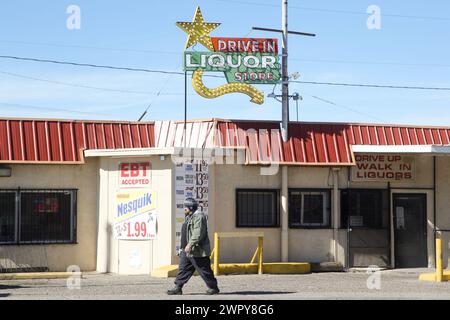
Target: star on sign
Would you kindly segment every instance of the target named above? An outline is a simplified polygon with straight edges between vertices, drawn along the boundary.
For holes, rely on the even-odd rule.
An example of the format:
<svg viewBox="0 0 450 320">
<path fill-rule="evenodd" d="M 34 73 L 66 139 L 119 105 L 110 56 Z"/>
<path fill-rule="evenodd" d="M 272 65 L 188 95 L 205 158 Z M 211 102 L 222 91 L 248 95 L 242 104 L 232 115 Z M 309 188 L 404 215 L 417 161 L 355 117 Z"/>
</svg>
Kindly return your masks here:
<svg viewBox="0 0 450 320">
<path fill-rule="evenodd" d="M 178 22 L 175 24 L 189 35 L 187 40 L 185 50 L 192 46 L 198 42 L 202 44 L 211 51 L 215 51 L 209 34 L 211 32 L 219 26 L 220 26 L 220 23 L 206 23 L 201 12 L 200 7 L 197 7 L 193 21 L 194 22 Z"/>
</svg>

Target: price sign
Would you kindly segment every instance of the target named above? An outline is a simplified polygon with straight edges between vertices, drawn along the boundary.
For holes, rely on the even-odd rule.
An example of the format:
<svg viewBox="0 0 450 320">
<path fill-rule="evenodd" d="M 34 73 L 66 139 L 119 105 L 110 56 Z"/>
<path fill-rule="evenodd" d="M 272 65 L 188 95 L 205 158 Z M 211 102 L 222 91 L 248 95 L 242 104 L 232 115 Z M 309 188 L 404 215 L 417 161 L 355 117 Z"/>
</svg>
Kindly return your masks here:
<svg viewBox="0 0 450 320">
<path fill-rule="evenodd" d="M 208 200 L 209 166 L 208 162 L 204 160 L 189 160 L 185 162 L 180 162 L 176 164 L 175 185 L 176 190 L 175 194 L 176 208 L 176 249 L 179 249 L 181 242 L 181 229 L 184 219 L 184 203 L 185 199 L 190 197 L 196 199 L 198 202 L 199 206 L 198 210 L 206 215 L 208 214 Z"/>
<path fill-rule="evenodd" d="M 139 215 L 124 221 L 115 224 L 114 227 L 115 231 L 116 239 L 125 240 L 150 240 L 156 238 L 156 216 L 155 212 L 151 212 Z"/>
<path fill-rule="evenodd" d="M 144 240 L 155 239 L 156 235 L 156 193 L 148 190 L 140 190 L 138 191 L 121 191 L 116 194 L 116 208 L 114 222 L 115 239 L 126 240 Z"/>
</svg>

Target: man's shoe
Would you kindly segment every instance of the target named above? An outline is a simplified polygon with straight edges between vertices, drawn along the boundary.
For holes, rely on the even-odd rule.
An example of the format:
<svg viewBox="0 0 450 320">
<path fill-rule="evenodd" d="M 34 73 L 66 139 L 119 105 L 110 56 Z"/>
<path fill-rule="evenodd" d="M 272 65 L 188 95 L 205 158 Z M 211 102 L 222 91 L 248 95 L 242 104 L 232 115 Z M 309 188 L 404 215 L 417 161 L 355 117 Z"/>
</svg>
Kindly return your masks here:
<svg viewBox="0 0 450 320">
<path fill-rule="evenodd" d="M 173 288 L 168 290 L 167 293 L 169 295 L 182 295 L 182 288 L 177 286 L 176 286 Z"/>
<path fill-rule="evenodd" d="M 211 288 L 207 290 L 206 293 L 208 295 L 212 295 L 219 294 L 220 290 L 217 288 Z"/>
</svg>

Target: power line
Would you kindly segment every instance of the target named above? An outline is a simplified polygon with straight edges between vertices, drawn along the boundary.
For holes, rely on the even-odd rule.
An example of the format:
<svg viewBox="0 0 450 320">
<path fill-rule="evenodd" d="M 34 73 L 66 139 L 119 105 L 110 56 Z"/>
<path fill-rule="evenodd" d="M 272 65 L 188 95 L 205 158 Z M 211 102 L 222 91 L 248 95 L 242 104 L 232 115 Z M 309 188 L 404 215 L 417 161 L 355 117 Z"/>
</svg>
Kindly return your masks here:
<svg viewBox="0 0 450 320">
<path fill-rule="evenodd" d="M 294 9 L 306 11 L 311 11 L 329 13 L 343 14 L 352 15 L 363 15 L 367 16 L 368 14 L 367 12 L 342 10 L 331 9 L 315 8 L 311 7 L 289 6 L 290 9 Z M 450 21 L 450 17 L 444 17 L 422 16 L 409 15 L 393 14 L 387 14 L 383 13 L 382 15 L 388 17 L 399 18 L 412 19 L 431 20 Z M 252 2 L 248 1 L 226 0 L 214 0 L 220 2 L 231 3 L 249 5 L 269 7 L 280 7 L 277 5 L 273 4 Z"/>
<path fill-rule="evenodd" d="M 55 64 L 77 66 L 84 67 L 99 68 L 117 70 L 121 70 L 137 72 L 156 73 L 162 74 L 177 75 L 183 75 L 184 77 L 184 72 L 158 70 L 140 68 L 124 67 L 120 67 L 107 65 L 103 65 L 82 63 L 77 63 L 73 62 L 63 61 L 44 59 L 33 58 L 23 57 L 4 55 L 0 55 L 0 59 L 8 59 L 26 61 L 45 63 L 50 63 Z M 207 77 L 224 78 L 224 76 L 210 75 L 204 75 Z"/>
<path fill-rule="evenodd" d="M 132 71 L 139 72 L 153 73 L 170 74 L 184 74 L 184 73 L 173 71 L 154 70 L 141 68 L 121 67 L 112 66 L 106 65 L 102 65 L 82 63 L 78 63 L 65 61 L 61 61 L 44 59 L 33 58 L 13 56 L 1 55 L 0 58 L 5 59 L 9 59 L 27 61 L 47 63 L 66 65 L 79 66 L 83 67 L 100 68 L 118 70 Z"/>
<path fill-rule="evenodd" d="M 184 72 L 157 70 L 145 69 L 141 68 L 119 67 L 114 66 L 80 63 L 43 59 L 19 57 L 15 56 L 10 56 L 0 55 L 0 58 L 46 63 L 50 63 L 66 65 L 86 67 L 99 68 L 103 68 L 117 70 L 123 70 L 137 72 L 157 73 L 161 74 L 176 75 L 183 75 L 184 77 Z M 358 87 L 379 88 L 398 89 L 421 90 L 446 91 L 450 91 L 450 87 L 436 87 L 414 86 L 392 85 L 361 84 L 357 84 L 333 82 L 326 82 L 304 81 L 290 81 L 293 83 L 336 86 Z M 204 77 L 224 78 L 226 77 L 222 76 L 208 74 Z"/>
<path fill-rule="evenodd" d="M 322 63 L 327 63 L 350 64 L 356 64 L 379 65 L 401 66 L 416 67 L 450 67 L 450 64 L 439 64 L 419 63 L 410 63 L 392 62 L 388 62 L 366 61 L 344 60 L 334 60 L 320 59 L 316 59 L 304 58 L 306 59 L 298 58 L 290 58 L 290 60 L 297 61 L 305 62 Z"/>
<path fill-rule="evenodd" d="M 22 108 L 33 109 L 44 110 L 64 112 L 75 113 L 84 114 L 106 116 L 111 117 L 111 115 L 110 114 L 96 113 L 97 112 L 78 111 L 69 109 L 61 108 L 44 107 L 40 106 L 29 105 L 19 104 L 4 102 L 0 102 L 0 105 L 16 107 Z"/>
<path fill-rule="evenodd" d="M 0 40 L 0 43 L 6 43 L 19 44 L 41 46 L 63 47 L 74 48 L 88 49 L 110 51 L 115 51 L 132 52 L 143 53 L 166 54 L 179 55 L 179 52 L 171 51 L 159 51 L 155 50 L 135 49 L 114 48 L 110 47 L 100 47 L 77 45 L 58 44 L 52 43 L 29 42 L 21 41 L 4 40 Z M 293 61 L 311 62 L 324 63 L 332 63 L 355 64 L 382 65 L 394 65 L 416 67 L 414 66 L 425 67 L 450 67 L 450 64 L 439 64 L 417 63 L 386 62 L 366 61 L 337 60 L 321 59 L 314 59 L 304 58 L 306 59 L 292 58 L 288 58 Z M 253 32 L 253 29 L 249 29 L 251 30 L 243 37 L 246 38 Z"/>
<path fill-rule="evenodd" d="M 138 120 L 139 123 L 145 116 L 150 108 L 153 104 L 158 98 L 162 91 L 165 87 L 173 75 L 169 75 L 166 80 L 161 87 L 156 96 L 150 103 L 146 109 L 143 113 Z"/>
<path fill-rule="evenodd" d="M 49 83 L 79 88 L 89 89 L 109 92 L 126 93 L 144 95 L 150 95 L 161 94 L 161 93 L 151 92 L 138 91 L 130 90 L 116 89 L 101 87 L 89 86 L 80 84 L 70 83 L 65 82 L 34 77 L 21 74 L 14 73 L 2 71 L 0 69 L 0 74 L 8 75 L 8 76 L 20 78 L 30 80 Z M 183 95 L 183 93 L 162 93 L 164 95 Z"/>
<path fill-rule="evenodd" d="M 339 104 L 336 103 L 327 99 L 321 98 L 314 95 L 305 94 L 308 96 L 315 99 L 325 103 L 339 107 L 339 108 L 347 110 L 373 119 L 379 121 L 386 122 L 386 120 L 382 119 L 364 112 L 359 111 L 353 108 Z"/>
<path fill-rule="evenodd" d="M 180 52 L 168 51 L 149 50 L 143 49 L 128 49 L 124 48 L 106 47 L 87 46 L 83 45 L 56 44 L 54 43 L 30 42 L 26 41 L 4 40 L 0 40 L 0 43 L 5 43 L 25 45 L 40 46 L 60 47 L 67 48 L 91 49 L 94 50 L 113 51 L 124 52 L 149 53 L 158 54 L 169 54 L 178 55 Z"/>
<path fill-rule="evenodd" d="M 291 81 L 289 82 L 296 83 L 305 84 L 320 85 L 339 86 L 354 87 L 377 88 L 397 89 L 418 90 L 425 90 L 450 91 L 450 87 L 432 87 L 414 86 L 410 86 L 388 85 L 366 84 L 339 83 L 331 82 L 326 82 L 304 81 Z"/>
</svg>

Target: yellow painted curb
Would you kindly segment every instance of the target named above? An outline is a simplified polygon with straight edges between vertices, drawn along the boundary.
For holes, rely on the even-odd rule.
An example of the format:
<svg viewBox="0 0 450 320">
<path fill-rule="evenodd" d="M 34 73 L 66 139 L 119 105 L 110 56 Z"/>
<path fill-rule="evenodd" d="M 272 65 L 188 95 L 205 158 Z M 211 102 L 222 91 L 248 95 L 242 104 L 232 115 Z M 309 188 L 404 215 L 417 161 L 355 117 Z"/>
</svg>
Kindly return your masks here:
<svg viewBox="0 0 450 320">
<path fill-rule="evenodd" d="M 154 277 L 161 278 L 176 277 L 176 276 L 178 272 L 178 265 L 167 265 L 169 266 L 164 266 L 154 270 L 151 272 L 151 276 Z"/>
<path fill-rule="evenodd" d="M 264 273 L 277 274 L 301 274 L 310 273 L 311 271 L 311 267 L 310 263 L 264 263 Z"/>
<path fill-rule="evenodd" d="M 39 279 L 55 279 L 75 277 L 79 277 L 83 276 L 81 272 L 39 272 L 37 273 L 12 273 L 0 274 L 0 280 L 18 280 Z"/>
<path fill-rule="evenodd" d="M 263 270 L 264 274 L 305 274 L 311 272 L 311 267 L 310 263 L 263 263 Z M 258 264 L 254 263 L 255 264 L 246 263 L 248 264 L 231 263 L 226 264 L 219 264 L 220 275 L 239 274 L 258 274 Z M 152 271 L 151 276 L 154 277 L 166 278 L 171 277 L 176 277 L 178 270 L 178 265 L 169 265 L 158 268 Z M 193 275 L 198 275 L 197 272 Z"/>
<path fill-rule="evenodd" d="M 419 280 L 424 281 L 429 281 L 436 282 L 436 273 L 425 273 L 419 275 Z M 450 281 L 450 271 L 446 271 L 443 273 L 442 280 L 443 281 Z"/>
</svg>

